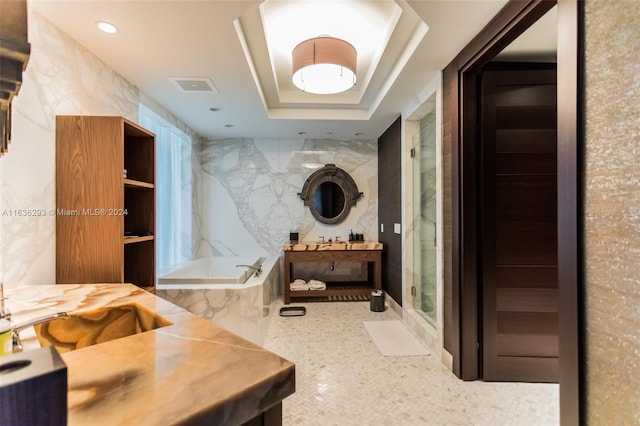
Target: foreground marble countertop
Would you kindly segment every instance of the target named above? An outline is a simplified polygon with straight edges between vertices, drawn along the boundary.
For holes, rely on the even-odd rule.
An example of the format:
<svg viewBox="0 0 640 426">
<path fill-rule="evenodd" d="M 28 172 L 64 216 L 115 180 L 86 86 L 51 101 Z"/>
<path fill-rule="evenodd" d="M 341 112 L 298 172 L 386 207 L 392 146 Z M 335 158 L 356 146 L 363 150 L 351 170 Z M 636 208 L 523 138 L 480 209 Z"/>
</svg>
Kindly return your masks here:
<svg viewBox="0 0 640 426">
<path fill-rule="evenodd" d="M 343 251 L 348 250 L 352 251 L 363 250 L 382 250 L 383 244 L 379 242 L 367 242 L 369 241 L 355 242 L 308 242 L 302 241 L 297 243 L 285 243 L 282 247 L 283 251 Z"/>
<path fill-rule="evenodd" d="M 133 425 L 208 424 L 241 424 L 279 403 L 295 391 L 295 369 L 294 364 L 270 352 L 135 286 L 128 284 L 93 284 L 88 285 L 45 285 L 20 287 L 7 290 L 7 304 L 12 311 L 14 322 L 19 323 L 39 316 L 61 311 L 80 312 L 102 307 L 136 303 L 168 320 L 172 325 L 65 353 L 61 355 L 68 368 L 68 425 Z M 25 330 L 21 335 L 25 349 L 39 346 L 34 332 Z"/>
</svg>

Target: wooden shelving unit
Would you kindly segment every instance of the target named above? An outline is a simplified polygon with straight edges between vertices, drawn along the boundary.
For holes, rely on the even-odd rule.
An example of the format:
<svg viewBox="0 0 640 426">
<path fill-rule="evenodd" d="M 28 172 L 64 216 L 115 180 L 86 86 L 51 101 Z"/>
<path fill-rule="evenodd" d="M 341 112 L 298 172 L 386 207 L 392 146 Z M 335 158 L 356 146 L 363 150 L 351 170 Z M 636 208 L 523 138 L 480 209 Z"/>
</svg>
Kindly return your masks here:
<svg viewBox="0 0 640 426">
<path fill-rule="evenodd" d="M 151 189 L 155 188 L 155 185 L 151 183 L 133 180 L 124 178 L 124 185 L 125 187 L 138 188 L 151 188 Z"/>
<path fill-rule="evenodd" d="M 155 135 L 123 117 L 99 116 L 57 116 L 56 121 L 56 283 L 118 283 L 129 282 L 145 288 L 155 287 Z M 124 170 L 128 173 L 125 179 Z"/>
<path fill-rule="evenodd" d="M 291 303 L 292 299 L 301 298 L 317 298 L 351 296 L 369 297 L 371 290 L 381 290 L 381 250 L 328 250 L 326 251 L 284 251 L 284 274 L 285 304 Z M 289 286 L 293 276 L 293 263 L 310 262 L 333 262 L 331 261 L 366 262 L 368 269 L 367 281 L 353 281 L 327 282 L 326 290 L 303 290 L 291 291 Z"/>
<path fill-rule="evenodd" d="M 125 244 L 140 243 L 138 242 L 151 241 L 155 239 L 155 237 L 153 236 L 145 236 L 139 237 L 141 236 L 132 237 L 134 236 L 130 237 L 125 236 L 123 243 Z"/>
</svg>

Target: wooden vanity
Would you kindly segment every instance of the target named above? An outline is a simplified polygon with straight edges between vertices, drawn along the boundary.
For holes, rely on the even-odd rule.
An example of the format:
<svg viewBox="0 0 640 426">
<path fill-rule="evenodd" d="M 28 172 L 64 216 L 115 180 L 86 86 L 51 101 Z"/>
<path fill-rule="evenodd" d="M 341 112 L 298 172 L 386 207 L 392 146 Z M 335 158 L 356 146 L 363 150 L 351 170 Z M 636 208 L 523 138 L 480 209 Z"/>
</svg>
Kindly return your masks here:
<svg viewBox="0 0 640 426">
<path fill-rule="evenodd" d="M 305 298 L 321 298 L 333 296 L 364 296 L 369 297 L 372 290 L 381 290 L 381 263 L 382 243 L 376 242 L 330 243 L 308 243 L 302 242 L 300 243 L 283 245 L 284 257 L 284 272 L 285 304 L 291 303 L 292 299 Z M 367 281 L 343 281 L 327 282 L 326 290 L 297 290 L 293 292 L 290 288 L 290 284 L 294 276 L 293 271 L 294 263 L 313 262 L 317 263 L 328 262 L 367 262 Z"/>
</svg>

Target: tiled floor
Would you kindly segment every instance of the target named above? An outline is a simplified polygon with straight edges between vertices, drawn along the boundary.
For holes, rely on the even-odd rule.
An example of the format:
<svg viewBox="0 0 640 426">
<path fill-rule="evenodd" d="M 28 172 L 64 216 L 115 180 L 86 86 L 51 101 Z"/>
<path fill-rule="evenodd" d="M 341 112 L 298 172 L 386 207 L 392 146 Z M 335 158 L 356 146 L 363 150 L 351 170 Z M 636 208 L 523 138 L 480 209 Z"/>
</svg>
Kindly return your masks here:
<svg viewBox="0 0 640 426">
<path fill-rule="evenodd" d="M 363 320 L 393 320 L 399 317 L 389 308 L 383 313 L 370 312 L 368 302 L 315 302 L 301 304 L 308 309 L 305 317 L 280 317 L 277 313 L 278 305 L 270 323 L 265 345 L 270 350 L 296 363 L 296 392 L 283 402 L 284 425 L 493 425 L 530 425 L 541 426 L 558 424 L 558 385 L 548 384 L 462 382 L 446 369 L 435 356 L 403 357 L 383 357 L 364 328 Z"/>
</svg>

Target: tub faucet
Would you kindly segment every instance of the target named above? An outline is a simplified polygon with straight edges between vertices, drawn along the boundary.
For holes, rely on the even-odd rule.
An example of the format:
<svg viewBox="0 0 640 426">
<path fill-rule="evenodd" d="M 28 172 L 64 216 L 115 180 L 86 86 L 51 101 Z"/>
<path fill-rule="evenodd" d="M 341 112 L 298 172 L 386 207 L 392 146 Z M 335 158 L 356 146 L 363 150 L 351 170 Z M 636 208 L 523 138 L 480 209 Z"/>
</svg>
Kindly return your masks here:
<svg viewBox="0 0 640 426">
<path fill-rule="evenodd" d="M 13 327 L 12 335 L 13 345 L 13 353 L 22 352 L 23 348 L 22 344 L 20 339 L 19 332 L 27 328 L 43 323 L 51 321 L 58 318 L 69 318 L 69 314 L 66 312 L 59 312 L 39 317 L 32 320 L 21 323 Z"/>
<path fill-rule="evenodd" d="M 259 277 L 262 272 L 261 265 L 256 266 L 243 264 L 240 264 L 236 265 L 236 268 L 241 267 L 245 267 L 254 271 L 256 277 Z"/>
</svg>

